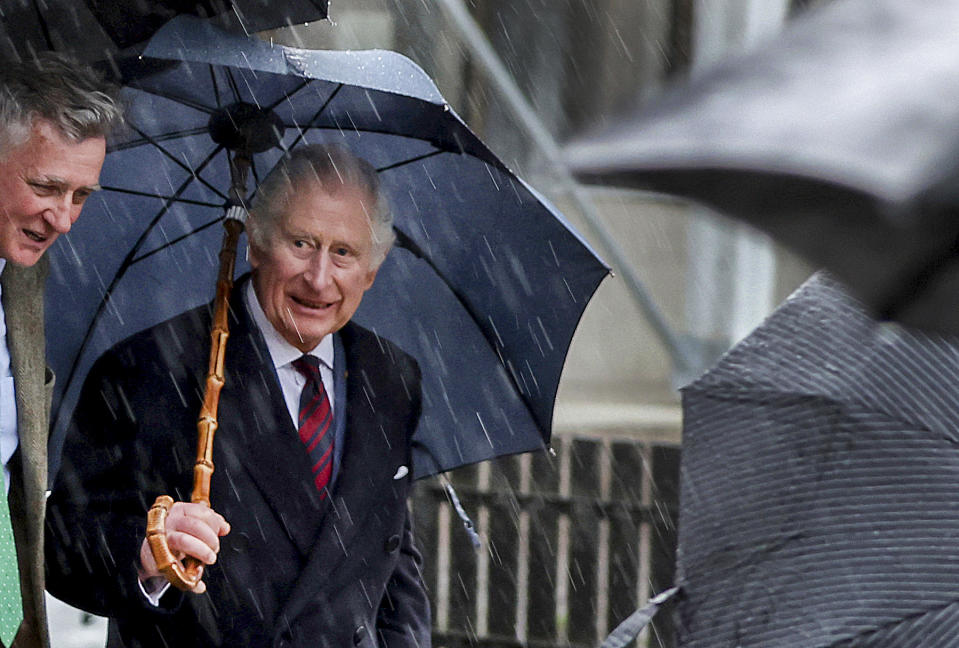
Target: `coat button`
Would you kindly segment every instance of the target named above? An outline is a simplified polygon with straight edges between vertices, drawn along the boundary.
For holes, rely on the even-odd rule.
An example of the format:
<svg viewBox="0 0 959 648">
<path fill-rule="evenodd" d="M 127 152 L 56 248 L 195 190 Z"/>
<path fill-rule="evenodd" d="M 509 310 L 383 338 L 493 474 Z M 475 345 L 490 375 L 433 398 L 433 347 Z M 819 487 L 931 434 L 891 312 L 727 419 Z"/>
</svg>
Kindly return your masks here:
<svg viewBox="0 0 959 648">
<path fill-rule="evenodd" d="M 356 628 L 353 637 L 353 641 L 354 645 L 360 645 L 364 641 L 366 634 L 366 630 L 365 626 L 361 625 Z"/>
<path fill-rule="evenodd" d="M 395 551 L 399 548 L 400 544 L 400 537 L 397 535 L 393 535 L 386 541 L 385 546 L 385 550 L 387 553 L 391 553 Z"/>
</svg>

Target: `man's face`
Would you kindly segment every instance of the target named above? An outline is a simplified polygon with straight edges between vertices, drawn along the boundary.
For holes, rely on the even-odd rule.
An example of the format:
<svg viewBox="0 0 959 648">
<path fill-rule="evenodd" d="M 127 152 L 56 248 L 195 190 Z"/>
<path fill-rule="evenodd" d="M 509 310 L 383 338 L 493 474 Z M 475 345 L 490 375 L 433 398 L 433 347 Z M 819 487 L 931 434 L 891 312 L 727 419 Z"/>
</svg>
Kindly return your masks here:
<svg viewBox="0 0 959 648">
<path fill-rule="evenodd" d="M 36 119 L 27 141 L 0 158 L 0 257 L 20 266 L 34 265 L 60 234 L 67 233 L 78 217 L 86 198 L 98 188 L 99 175 L 105 156 L 105 138 L 97 137 L 75 142 L 62 136 L 47 120 Z"/>
<path fill-rule="evenodd" d="M 326 193 L 318 183 L 310 183 L 295 189 L 285 211 L 285 217 L 280 218 L 264 249 L 250 248 L 250 262 L 254 269 L 254 290 L 270 323 L 292 345 L 305 352 L 315 347 L 324 336 L 338 330 L 348 322 L 360 304 L 363 294 L 373 283 L 377 271 L 371 267 L 372 243 L 370 222 L 363 204 L 372 207 L 372 199 L 358 188 L 345 186 L 333 195 Z"/>
</svg>

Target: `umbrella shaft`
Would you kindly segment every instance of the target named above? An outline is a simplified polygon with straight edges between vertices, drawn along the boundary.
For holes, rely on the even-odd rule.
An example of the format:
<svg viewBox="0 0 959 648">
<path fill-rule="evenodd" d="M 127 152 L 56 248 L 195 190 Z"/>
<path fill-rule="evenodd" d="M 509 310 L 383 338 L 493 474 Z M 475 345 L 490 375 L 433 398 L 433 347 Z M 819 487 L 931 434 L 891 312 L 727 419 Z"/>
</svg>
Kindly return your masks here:
<svg viewBox="0 0 959 648">
<path fill-rule="evenodd" d="M 220 264 L 211 337 L 209 367 L 205 385 L 203 401 L 197 425 L 198 433 L 197 452 L 191 501 L 209 504 L 210 482 L 214 468 L 212 458 L 213 438 L 218 425 L 217 418 L 220 392 L 225 382 L 224 371 L 226 345 L 229 335 L 228 319 L 229 299 L 232 289 L 237 245 L 238 239 L 243 227 L 239 221 L 227 218 L 224 222 L 225 233 L 220 255 Z"/>
</svg>

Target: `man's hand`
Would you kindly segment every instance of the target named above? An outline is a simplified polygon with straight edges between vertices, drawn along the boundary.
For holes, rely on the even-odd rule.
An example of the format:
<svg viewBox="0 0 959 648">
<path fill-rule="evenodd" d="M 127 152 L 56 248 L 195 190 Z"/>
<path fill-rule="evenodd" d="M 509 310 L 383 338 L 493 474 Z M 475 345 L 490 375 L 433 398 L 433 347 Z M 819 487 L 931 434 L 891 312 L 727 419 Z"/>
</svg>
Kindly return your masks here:
<svg viewBox="0 0 959 648">
<path fill-rule="evenodd" d="M 222 516 L 209 507 L 202 504 L 176 502 L 171 507 L 165 522 L 166 540 L 171 551 L 181 560 L 188 555 L 207 565 L 215 563 L 220 546 L 219 538 L 228 534 L 231 527 Z M 139 574 L 140 579 L 145 582 L 161 575 L 158 569 L 146 538 L 141 543 Z M 205 582 L 201 579 L 192 592 L 199 594 L 206 590 Z"/>
</svg>

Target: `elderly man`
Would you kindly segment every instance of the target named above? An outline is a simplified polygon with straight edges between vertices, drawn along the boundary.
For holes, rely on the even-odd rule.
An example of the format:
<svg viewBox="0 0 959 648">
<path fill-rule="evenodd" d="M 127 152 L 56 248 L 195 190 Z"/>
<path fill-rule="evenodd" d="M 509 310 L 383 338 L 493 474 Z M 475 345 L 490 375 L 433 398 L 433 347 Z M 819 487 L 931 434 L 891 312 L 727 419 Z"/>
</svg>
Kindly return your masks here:
<svg viewBox="0 0 959 648">
<path fill-rule="evenodd" d="M 78 217 L 86 199 L 98 188 L 99 173 L 105 156 L 105 136 L 121 115 L 109 87 L 88 69 L 51 53 L 25 63 L 0 65 L 0 297 L 0 459 L 3 465 L 4 485 L 0 497 L 0 644 L 17 648 L 49 644 L 44 603 L 43 526 L 47 472 L 48 409 L 54 377 L 45 364 L 43 297 L 46 263 L 42 256 L 59 235 L 68 232 Z"/>
<path fill-rule="evenodd" d="M 419 570 L 421 558 L 413 543 L 407 498 L 411 485 L 411 438 L 420 416 L 420 373 L 414 360 L 391 343 L 350 322 L 393 241 L 392 221 L 374 169 L 342 148 L 315 146 L 299 148 L 262 183 L 248 222 L 252 275 L 236 282 L 225 365 L 226 383 L 220 399 L 211 499 L 214 509 L 180 502 L 172 507 L 165 527 L 170 548 L 211 565 L 196 592 L 184 594 L 163 585 L 144 537 L 146 511 L 159 494 L 188 499 L 195 455 L 195 427 L 207 365 L 211 306 L 190 311 L 120 343 L 98 361 L 85 383 L 64 452 L 64 468 L 49 504 L 49 588 L 57 597 L 115 620 L 111 640 L 126 646 L 199 646 L 422 647 L 430 645 L 429 607 Z"/>
</svg>

